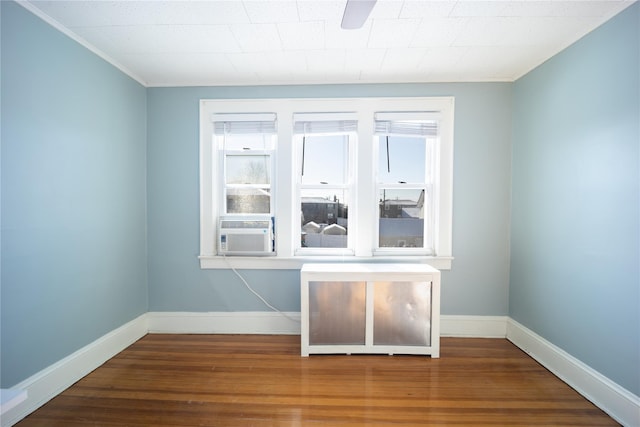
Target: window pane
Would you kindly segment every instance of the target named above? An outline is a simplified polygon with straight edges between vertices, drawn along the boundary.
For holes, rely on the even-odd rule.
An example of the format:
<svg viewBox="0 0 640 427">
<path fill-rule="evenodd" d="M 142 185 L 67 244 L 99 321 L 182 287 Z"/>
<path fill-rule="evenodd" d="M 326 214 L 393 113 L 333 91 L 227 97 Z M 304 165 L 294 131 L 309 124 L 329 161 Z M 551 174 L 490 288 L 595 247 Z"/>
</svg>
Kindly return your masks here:
<svg viewBox="0 0 640 427">
<path fill-rule="evenodd" d="M 346 191 L 339 189 L 328 189 L 326 190 L 302 190 L 301 195 L 301 247 L 347 248 L 348 223 L 348 207 L 346 203 Z"/>
<path fill-rule="evenodd" d="M 310 281 L 309 286 L 309 344 L 314 345 L 358 344 L 362 346 L 365 342 L 365 330 L 366 316 L 365 312 L 366 288 L 366 282 Z"/>
<path fill-rule="evenodd" d="M 274 135 L 256 133 L 258 134 L 230 134 L 220 138 L 220 142 L 221 144 L 220 149 L 232 151 L 237 150 L 259 150 L 270 151 L 275 149 L 275 139 Z"/>
<path fill-rule="evenodd" d="M 385 183 L 420 183 L 425 182 L 426 144 L 426 139 L 422 137 L 388 136 L 383 135 L 378 137 L 379 154 L 378 174 L 379 178 L 378 182 Z"/>
<path fill-rule="evenodd" d="M 244 188 L 228 188 L 226 194 L 227 214 L 270 214 L 270 193 L 268 189 Z"/>
<path fill-rule="evenodd" d="M 424 247 L 424 219 L 425 203 L 424 190 L 416 189 L 399 190 L 395 189 L 382 189 L 379 194 L 379 247 Z"/>
<path fill-rule="evenodd" d="M 301 156 L 300 163 L 302 166 L 300 172 L 302 175 L 302 184 L 318 184 L 322 183 L 335 184 L 341 184 L 347 182 L 348 172 L 348 135 L 328 135 L 326 136 L 312 136 L 300 137 L 300 143 L 302 146 L 299 151 Z"/>
<path fill-rule="evenodd" d="M 270 184 L 270 159 L 268 155 L 226 155 L 226 184 Z"/>
<path fill-rule="evenodd" d="M 413 282 L 395 281 L 393 282 L 374 282 L 374 335 L 373 339 L 374 345 L 405 345 L 426 346 L 430 345 L 431 327 L 431 282 Z"/>
</svg>

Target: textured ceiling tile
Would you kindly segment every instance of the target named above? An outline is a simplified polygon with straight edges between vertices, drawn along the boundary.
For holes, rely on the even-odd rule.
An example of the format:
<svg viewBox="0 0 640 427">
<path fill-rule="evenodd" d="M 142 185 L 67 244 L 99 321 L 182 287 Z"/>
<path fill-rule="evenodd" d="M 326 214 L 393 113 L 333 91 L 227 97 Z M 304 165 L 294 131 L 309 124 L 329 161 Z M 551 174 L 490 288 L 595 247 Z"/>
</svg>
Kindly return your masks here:
<svg viewBox="0 0 640 427">
<path fill-rule="evenodd" d="M 368 43 L 371 27 L 371 21 L 365 23 L 361 29 L 355 30 L 345 30 L 337 26 L 327 23 L 325 27 L 326 48 L 365 48 Z"/>
<path fill-rule="evenodd" d="M 374 6 L 370 14 L 369 18 L 373 20 L 382 19 L 395 19 L 399 18 L 402 8 L 403 4 L 403 0 L 378 0 Z"/>
<path fill-rule="evenodd" d="M 245 10 L 242 6 L 241 2 L 225 1 L 198 1 L 194 2 L 186 1 L 142 1 L 133 3 L 141 5 L 136 19 L 138 19 L 140 24 L 171 25 L 209 25 L 239 23 L 249 23 L 249 18 Z"/>
<path fill-rule="evenodd" d="M 236 24 L 229 27 L 243 52 L 260 52 L 282 50 L 282 45 L 276 24 Z"/>
<path fill-rule="evenodd" d="M 461 17 L 465 16 L 470 17 L 497 16 L 503 16 L 504 11 L 508 6 L 509 2 L 505 1 L 460 1 L 456 3 L 449 16 L 456 17 L 456 16 Z"/>
<path fill-rule="evenodd" d="M 429 19 L 423 19 L 417 29 L 409 46 L 414 47 L 448 46 L 453 45 L 455 41 L 466 28 L 468 22 L 468 18 L 431 18 Z"/>
<path fill-rule="evenodd" d="M 269 61 L 269 53 L 231 53 L 226 55 L 226 57 L 234 67 L 237 71 L 246 70 L 256 70 L 260 68 L 264 68 Z"/>
<path fill-rule="evenodd" d="M 401 20 L 374 20 L 373 25 L 369 39 L 368 47 L 373 48 L 407 47 L 413 38 L 420 20 L 416 19 L 403 19 Z"/>
<path fill-rule="evenodd" d="M 515 17 L 513 16 L 526 17 L 538 17 L 553 16 L 554 7 L 554 3 L 559 3 L 556 1 L 554 2 L 550 1 L 509 1 L 501 11 L 500 16 Z"/>
<path fill-rule="evenodd" d="M 306 56 L 304 52 L 273 52 L 269 53 L 243 54 L 227 54 L 229 60 L 238 71 L 250 70 L 256 75 L 258 80 L 253 83 L 282 83 L 287 79 L 294 80 L 299 80 L 305 78 L 309 70 Z"/>
<path fill-rule="evenodd" d="M 325 50 L 311 51 L 306 54 L 306 59 L 308 70 L 318 70 L 326 72 L 329 71 L 335 72 L 336 71 L 341 71 L 345 69 L 345 50 L 333 49 L 335 50 Z"/>
<path fill-rule="evenodd" d="M 233 52 L 240 51 L 240 46 L 227 26 L 175 25 L 177 26 L 135 26 L 113 27 L 99 27 L 83 30 L 82 34 L 92 33 L 115 47 L 117 53 L 165 53 L 169 52 L 180 53 L 206 52 L 217 53 Z"/>
<path fill-rule="evenodd" d="M 297 2 L 292 0 L 243 0 L 242 2 L 251 22 L 254 23 L 270 23 L 297 22 L 300 20 L 298 15 Z"/>
<path fill-rule="evenodd" d="M 199 52 L 214 53 L 237 52 L 241 49 L 235 38 L 230 30 L 227 26 L 214 25 L 200 26 L 188 25 L 190 26 L 174 26 L 175 30 L 167 32 L 159 30 L 157 36 L 164 46 L 161 50 L 166 49 L 173 52 Z"/>
<path fill-rule="evenodd" d="M 178 1 L 176 2 L 150 2 L 153 3 L 162 3 L 158 7 L 162 10 L 161 21 L 156 23 L 176 24 L 208 25 L 246 23 L 250 22 L 249 17 L 241 2 L 237 1 Z"/>
<path fill-rule="evenodd" d="M 308 70 L 305 74 L 305 81 L 315 81 L 320 80 L 337 83 L 342 83 L 350 81 L 358 80 L 360 76 L 360 69 L 348 69 L 346 66 L 346 50 L 331 50 L 329 51 L 320 51 L 311 53 L 307 55 Z"/>
<path fill-rule="evenodd" d="M 278 29 L 284 50 L 289 50 L 310 49 L 312 50 L 325 48 L 324 22 L 287 23 L 278 24 Z"/>
<path fill-rule="evenodd" d="M 424 48 L 404 48 L 400 49 L 396 48 L 397 49 L 387 49 L 381 68 L 384 71 L 413 70 L 417 70 L 428 50 Z"/>
<path fill-rule="evenodd" d="M 380 70 L 366 70 L 361 73 L 360 81 L 367 83 L 374 83 L 383 82 L 396 83 L 419 82 L 425 80 L 426 74 L 420 70 L 413 70 L 409 71 L 405 70 L 400 71 L 396 71 L 391 75 L 387 72 Z"/>
<path fill-rule="evenodd" d="M 464 30 L 459 33 L 452 45 L 459 46 L 490 46 L 515 45 L 524 41 L 527 43 L 534 42 L 528 37 L 529 27 L 525 18 L 507 17 L 484 17 L 471 20 L 465 25 Z"/>
<path fill-rule="evenodd" d="M 462 70 L 459 64 L 468 52 L 470 48 L 464 47 L 452 47 L 450 48 L 430 48 L 419 67 L 419 69 L 423 70 L 430 81 L 436 81 L 440 82 L 447 81 L 460 81 Z"/>
<path fill-rule="evenodd" d="M 53 18 L 64 24 L 66 27 L 85 26 L 132 25 L 153 23 L 148 15 L 155 15 L 153 8 L 149 8 L 143 2 L 132 2 L 110 1 L 101 2 L 63 1 L 32 1 L 31 3 Z"/>
<path fill-rule="evenodd" d="M 369 69 L 376 70 L 380 69 L 386 53 L 386 49 L 347 49 L 346 53 L 345 68 L 347 70 L 353 71 L 358 70 L 360 71 Z"/>
<path fill-rule="evenodd" d="M 341 22 L 346 2 L 345 0 L 324 0 L 320 1 L 310 0 L 303 0 L 297 2 L 298 13 L 300 21 L 314 21 L 323 20 L 337 22 L 338 24 Z"/>
<path fill-rule="evenodd" d="M 286 72 L 290 71 L 294 73 L 304 73 L 308 69 L 305 52 L 297 51 L 293 51 L 291 52 L 281 52 L 269 54 L 265 63 L 268 69 L 274 72 Z"/>
<path fill-rule="evenodd" d="M 241 2 L 227 1 L 198 1 L 194 2 L 176 1 L 34 1 L 33 4 L 40 8 L 54 18 L 70 27 L 84 26 L 153 25 L 190 25 L 243 23 L 249 23 L 249 18 Z"/>
<path fill-rule="evenodd" d="M 446 1 L 435 1 L 413 0 L 405 0 L 400 13 L 399 18 L 403 19 L 410 18 L 426 18 L 431 19 L 448 17 L 455 6 L 456 2 L 452 0 Z"/>
<path fill-rule="evenodd" d="M 420 69 L 432 72 L 444 72 L 447 70 L 456 70 L 463 57 L 468 53 L 469 48 L 465 47 L 459 47 L 445 48 L 441 47 L 439 48 L 429 48 L 423 57 L 418 67 Z"/>
</svg>

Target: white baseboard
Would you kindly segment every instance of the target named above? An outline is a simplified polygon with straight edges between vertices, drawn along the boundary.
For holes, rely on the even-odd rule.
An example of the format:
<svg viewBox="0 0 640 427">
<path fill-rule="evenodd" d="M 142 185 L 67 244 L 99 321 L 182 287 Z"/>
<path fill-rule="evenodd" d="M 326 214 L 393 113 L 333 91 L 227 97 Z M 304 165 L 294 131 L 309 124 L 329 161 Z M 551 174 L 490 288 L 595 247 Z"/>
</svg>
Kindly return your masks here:
<svg viewBox="0 0 640 427">
<path fill-rule="evenodd" d="M 229 334 L 300 334 L 300 312 L 288 312 L 283 314 L 272 312 L 209 312 L 205 313 L 183 312 L 149 312 L 147 319 L 150 333 L 181 333 L 204 334 L 210 333 Z M 507 316 L 461 316 L 441 315 L 441 336 L 450 337 L 467 337 L 506 338 Z"/>
<path fill-rule="evenodd" d="M 640 426 L 640 398 L 561 349 L 549 342 L 513 319 L 509 318 L 507 325 L 507 338 L 513 343 L 578 392 L 624 426 Z"/>
<path fill-rule="evenodd" d="M 506 338 L 508 316 L 474 316 L 452 315 L 441 315 L 440 335 L 443 337 L 488 338 Z"/>
<path fill-rule="evenodd" d="M 294 312 L 279 313 L 273 312 L 208 312 L 204 313 L 196 312 L 147 312 L 148 328 L 149 333 L 179 333 L 202 334 L 284 334 L 291 335 L 300 334 L 300 312 Z"/>
<path fill-rule="evenodd" d="M 13 425 L 28 415 L 111 358 L 142 337 L 147 333 L 148 329 L 146 321 L 146 313 L 103 336 L 97 340 L 12 387 L 14 389 L 27 391 L 27 398 L 22 402 L 2 415 L 1 426 L 6 427 Z"/>
</svg>

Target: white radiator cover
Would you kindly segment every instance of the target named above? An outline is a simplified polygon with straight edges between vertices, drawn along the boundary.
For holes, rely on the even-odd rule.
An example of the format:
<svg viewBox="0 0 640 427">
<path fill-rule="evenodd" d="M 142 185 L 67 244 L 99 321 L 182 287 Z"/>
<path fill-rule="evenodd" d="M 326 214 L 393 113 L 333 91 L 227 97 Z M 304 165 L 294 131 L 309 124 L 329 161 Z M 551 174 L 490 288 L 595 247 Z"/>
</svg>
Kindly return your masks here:
<svg viewBox="0 0 640 427">
<path fill-rule="evenodd" d="M 301 270 L 301 355 L 306 356 L 312 353 L 347 353 L 428 354 L 435 358 L 439 356 L 440 292 L 440 272 L 432 267 L 424 264 L 350 264 L 305 264 Z"/>
</svg>

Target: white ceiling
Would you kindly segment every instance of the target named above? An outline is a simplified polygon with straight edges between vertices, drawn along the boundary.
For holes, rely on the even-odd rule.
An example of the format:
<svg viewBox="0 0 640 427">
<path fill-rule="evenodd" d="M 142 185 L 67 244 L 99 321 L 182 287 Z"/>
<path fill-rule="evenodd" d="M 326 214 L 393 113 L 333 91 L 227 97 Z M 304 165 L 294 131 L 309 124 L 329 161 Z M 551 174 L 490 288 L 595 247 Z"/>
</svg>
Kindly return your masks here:
<svg viewBox="0 0 640 427">
<path fill-rule="evenodd" d="M 632 4 L 634 0 L 508 1 L 473 1 L 379 0 L 363 28 L 356 30 L 341 30 L 340 25 L 346 0 L 224 0 L 202 1 L 32 1 L 22 3 L 25 7 L 86 46 L 146 86 L 199 86 L 346 83 L 514 81 Z"/>
</svg>

